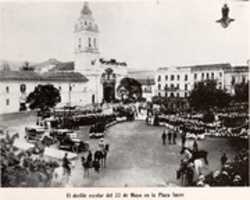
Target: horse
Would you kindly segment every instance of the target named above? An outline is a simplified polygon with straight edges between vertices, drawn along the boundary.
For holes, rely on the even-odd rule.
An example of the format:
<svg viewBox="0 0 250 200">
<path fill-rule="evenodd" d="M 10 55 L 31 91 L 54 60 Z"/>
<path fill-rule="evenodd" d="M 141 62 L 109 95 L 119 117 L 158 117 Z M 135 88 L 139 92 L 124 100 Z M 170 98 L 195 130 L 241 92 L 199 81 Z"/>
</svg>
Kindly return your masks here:
<svg viewBox="0 0 250 200">
<path fill-rule="evenodd" d="M 15 140 L 19 138 L 19 133 L 16 133 L 11 136 L 10 136 L 8 132 L 7 133 L 6 135 L 7 143 L 12 146 L 14 144 Z"/>
<path fill-rule="evenodd" d="M 176 178 L 181 180 L 181 185 L 183 186 L 188 185 L 186 186 L 191 186 L 193 183 L 193 178 L 194 172 L 192 163 L 184 162 L 186 161 L 181 160 L 180 167 L 177 171 L 177 176 Z"/>
<path fill-rule="evenodd" d="M 85 159 L 83 156 L 81 159 L 83 170 L 84 168 L 84 177 L 86 173 L 87 176 L 89 176 L 90 169 L 93 167 L 92 163 L 92 159 L 87 159 L 89 158 Z"/>
<path fill-rule="evenodd" d="M 185 150 L 186 150 L 190 153 L 191 153 L 192 156 L 190 160 L 189 161 L 189 162 L 193 162 L 197 159 L 203 159 L 206 165 L 210 164 L 208 162 L 207 155 L 208 157 L 208 152 L 204 150 L 194 151 L 193 152 L 190 148 L 186 147 L 183 147 L 180 153 L 183 154 L 184 154 Z"/>
<path fill-rule="evenodd" d="M 58 166 L 60 167 L 55 168 L 52 175 L 52 181 L 51 179 L 52 186 L 63 186 L 64 184 L 66 185 L 69 181 L 69 174 L 66 172 L 64 167 L 62 166 Z"/>
</svg>

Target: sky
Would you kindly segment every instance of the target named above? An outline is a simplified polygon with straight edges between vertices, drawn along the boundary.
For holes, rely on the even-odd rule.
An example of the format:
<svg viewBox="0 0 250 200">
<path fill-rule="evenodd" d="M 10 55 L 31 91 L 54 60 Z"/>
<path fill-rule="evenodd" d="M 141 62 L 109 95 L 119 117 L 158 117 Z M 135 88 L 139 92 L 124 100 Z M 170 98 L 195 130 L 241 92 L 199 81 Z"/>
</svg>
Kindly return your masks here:
<svg viewBox="0 0 250 200">
<path fill-rule="evenodd" d="M 100 30 L 100 46 L 101 56 L 107 59 L 114 58 L 122 62 L 127 62 L 130 67 L 140 69 L 155 69 L 159 67 L 229 62 L 234 65 L 246 64 L 246 60 L 250 58 L 250 40 L 249 36 L 250 28 L 250 2 L 239 1 L 235 0 L 226 0 L 230 9 L 230 17 L 235 18 L 228 28 L 224 29 L 215 21 L 221 17 L 221 8 L 224 4 L 225 0 L 157 0 L 137 1 L 124 1 L 89 1 L 89 5 Z M 78 17 L 83 6 L 83 1 L 52 1 L 40 2 L 38 1 L 13 2 L 0 2 L 0 59 L 19 61 L 41 62 L 51 58 L 55 58 L 61 61 L 74 61 L 73 44 L 74 35 L 73 32 L 74 25 Z"/>
</svg>

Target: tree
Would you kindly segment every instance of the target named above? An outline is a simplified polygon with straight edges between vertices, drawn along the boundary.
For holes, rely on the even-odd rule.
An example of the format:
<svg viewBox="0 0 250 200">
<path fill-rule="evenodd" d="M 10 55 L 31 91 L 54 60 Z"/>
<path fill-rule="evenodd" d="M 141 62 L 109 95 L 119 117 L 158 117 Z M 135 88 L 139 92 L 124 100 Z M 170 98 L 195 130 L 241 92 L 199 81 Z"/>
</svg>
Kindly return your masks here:
<svg viewBox="0 0 250 200">
<path fill-rule="evenodd" d="M 238 102 L 248 102 L 249 88 L 249 83 L 247 82 L 243 82 L 239 84 L 235 84 L 234 88 L 235 90 L 234 100 Z"/>
<path fill-rule="evenodd" d="M 123 78 L 120 82 L 120 84 L 117 89 L 118 93 L 123 100 L 125 94 L 127 98 L 127 99 L 133 101 L 140 99 L 142 96 L 142 91 L 141 84 L 136 80 L 135 79 L 126 77 L 127 78 Z"/>
<path fill-rule="evenodd" d="M 188 100 L 190 105 L 197 110 L 209 110 L 210 108 L 217 107 L 221 108 L 226 107 L 230 103 L 231 99 L 230 95 L 223 90 L 221 89 L 217 89 L 216 84 L 217 86 L 216 81 L 210 80 L 205 81 L 196 83 L 195 87 L 194 88 L 191 92 L 190 96 Z"/>
<path fill-rule="evenodd" d="M 50 84 L 46 84 L 48 85 L 40 85 L 36 86 L 34 91 L 28 95 L 26 102 L 29 104 L 29 108 L 33 110 L 34 109 L 40 109 L 40 111 L 46 111 L 50 108 L 52 108 L 58 103 L 61 101 L 61 98 L 59 90 L 52 85 Z"/>
</svg>

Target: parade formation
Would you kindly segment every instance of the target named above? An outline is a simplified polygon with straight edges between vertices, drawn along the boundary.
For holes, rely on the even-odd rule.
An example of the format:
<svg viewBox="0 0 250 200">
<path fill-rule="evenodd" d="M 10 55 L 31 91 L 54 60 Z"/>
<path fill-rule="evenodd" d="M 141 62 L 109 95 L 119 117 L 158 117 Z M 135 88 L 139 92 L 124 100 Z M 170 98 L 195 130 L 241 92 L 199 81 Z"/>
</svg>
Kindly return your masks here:
<svg viewBox="0 0 250 200">
<path fill-rule="evenodd" d="M 160 113 L 158 109 L 148 110 L 146 101 L 138 103 L 122 104 L 110 104 L 105 108 L 113 111 L 109 114 L 102 114 L 103 111 L 96 113 L 93 108 L 91 115 L 87 114 L 83 115 L 80 110 L 73 110 L 69 113 L 65 113 L 62 119 L 55 110 L 47 117 L 38 117 L 36 121 L 36 125 L 25 127 L 23 138 L 25 142 L 33 145 L 18 147 L 15 145 L 20 136 L 19 132 L 11 135 L 7 130 L 3 131 L 1 138 L 1 154 L 3 162 L 1 162 L 2 176 L 2 187 L 47 186 L 65 186 L 73 182 L 72 177 L 75 169 L 77 174 L 80 167 L 81 169 L 82 179 L 92 179 L 95 173 L 102 175 L 104 169 L 109 168 L 109 152 L 114 144 L 109 142 L 107 134 L 109 129 L 122 123 L 143 123 L 144 126 L 153 127 L 160 127 L 162 131 L 158 135 L 159 146 L 177 146 L 177 152 L 176 161 L 178 163 L 174 172 L 176 175 L 176 180 L 174 184 L 185 186 L 243 186 L 248 185 L 248 159 L 246 126 L 244 124 L 248 122 L 248 118 L 246 116 L 243 124 L 238 133 L 232 134 L 230 130 L 223 122 L 219 116 L 218 121 L 214 122 L 217 126 L 205 123 L 200 120 L 191 118 L 191 114 L 177 115 L 165 115 Z M 204 148 L 203 145 L 210 138 L 217 138 L 220 140 L 234 140 L 235 145 L 241 145 L 241 150 L 237 152 L 229 159 L 226 152 L 221 153 L 221 158 L 216 161 L 219 163 L 220 168 L 216 169 L 210 169 L 210 159 L 209 150 Z M 46 149 L 52 148 L 65 153 L 58 154 L 63 157 L 50 156 L 46 153 Z M 61 123 L 68 120 L 72 121 L 72 129 L 65 129 Z M 82 140 L 81 134 L 86 134 L 88 132 L 89 136 L 84 135 L 88 140 Z M 233 116 L 234 120 L 242 117 L 242 114 L 237 116 Z M 82 127 L 88 127 L 88 131 L 82 132 Z M 79 121 L 84 122 L 89 125 L 80 125 Z M 153 118 L 152 123 L 149 123 L 148 117 Z M 93 138 L 93 132 L 99 134 Z M 96 120 L 90 120 L 94 116 Z"/>
<path fill-rule="evenodd" d="M 170 3 L 155 6 L 137 3 L 133 4 L 110 4 L 110 9 L 106 4 L 97 2 L 93 7 L 97 9 L 97 20 L 107 23 L 102 23 L 104 43 L 111 53 L 112 59 L 103 59 L 100 49 L 100 29 L 88 2 L 49 7 L 49 3 L 26 6 L 16 5 L 18 18 L 16 27 L 20 27 L 19 20 L 24 28 L 32 24 L 31 28 L 43 25 L 23 17 L 22 13 L 38 14 L 42 5 L 48 6 L 48 14 L 56 15 L 60 12 L 59 22 L 47 26 L 52 28 L 64 26 L 71 15 L 77 17 L 71 37 L 64 39 L 60 34 L 71 35 L 66 31 L 45 30 L 44 35 L 55 33 L 54 40 L 45 39 L 54 45 L 43 51 L 47 57 L 47 50 L 61 54 L 68 45 L 60 46 L 53 41 L 73 41 L 74 53 L 74 61 L 64 62 L 53 59 L 40 63 L 26 62 L 18 68 L 8 63 L 0 64 L 0 187 L 179 187 L 249 186 L 249 59 L 246 64 L 237 65 L 232 61 L 246 62 L 245 42 L 237 43 L 242 37 L 233 38 L 238 32 L 227 33 L 244 22 L 244 15 L 235 16 L 235 9 L 241 14 L 244 7 L 227 3 L 222 6 L 220 14 L 221 18 L 215 21 L 214 10 L 219 11 L 218 3 L 212 4 L 204 10 L 203 4 L 196 3 L 174 6 Z M 1 8 L 5 13 L 2 18 L 3 24 L 7 27 L 13 24 L 8 30 L 12 30 L 15 25 L 12 14 L 12 5 L 0 4 Z M 129 60 L 138 57 L 137 64 L 141 54 L 143 54 L 141 71 L 123 61 L 115 60 L 113 56 Z M 14 48 L 8 47 L 2 49 L 16 49 L 18 57 L 26 54 L 15 45 L 24 40 L 22 33 L 17 42 L 11 37 L 15 44 Z M 42 12 L 40 20 L 45 20 L 44 24 L 54 20 Z M 41 41 L 38 46 L 33 46 L 34 50 L 44 48 Z M 138 30 L 122 29 L 127 26 Z M 118 55 L 118 48 L 123 49 L 122 53 Z M 191 65 L 181 65 L 181 63 L 194 63 Z M 17 9 L 31 9 L 22 12 Z M 139 34 L 134 39 L 131 34 Z M 151 64 L 152 70 L 146 71 Z M 25 49 L 30 49 L 26 42 Z M 167 24 L 163 19 L 170 20 Z M 160 67 L 158 61 L 162 62 Z"/>
</svg>

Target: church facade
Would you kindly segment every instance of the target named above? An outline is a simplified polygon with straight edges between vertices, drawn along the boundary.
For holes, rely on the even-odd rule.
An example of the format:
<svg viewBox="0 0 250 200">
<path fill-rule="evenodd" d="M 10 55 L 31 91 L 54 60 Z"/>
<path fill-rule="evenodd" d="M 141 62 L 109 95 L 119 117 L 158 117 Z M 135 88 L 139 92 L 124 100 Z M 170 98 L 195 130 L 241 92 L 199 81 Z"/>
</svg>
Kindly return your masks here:
<svg viewBox="0 0 250 200">
<path fill-rule="evenodd" d="M 91 101 L 88 103 L 112 102 L 117 96 L 116 89 L 121 79 L 127 76 L 127 64 L 124 62 L 119 62 L 114 59 L 106 60 L 101 57 L 99 46 L 99 37 L 100 31 L 98 26 L 95 21 L 93 14 L 89 7 L 88 3 L 84 3 L 84 5 L 80 13 L 80 16 L 77 21 L 74 28 L 74 50 L 75 56 L 74 71 L 83 74 L 87 77 L 88 81 L 88 87 L 91 94 Z"/>
</svg>

